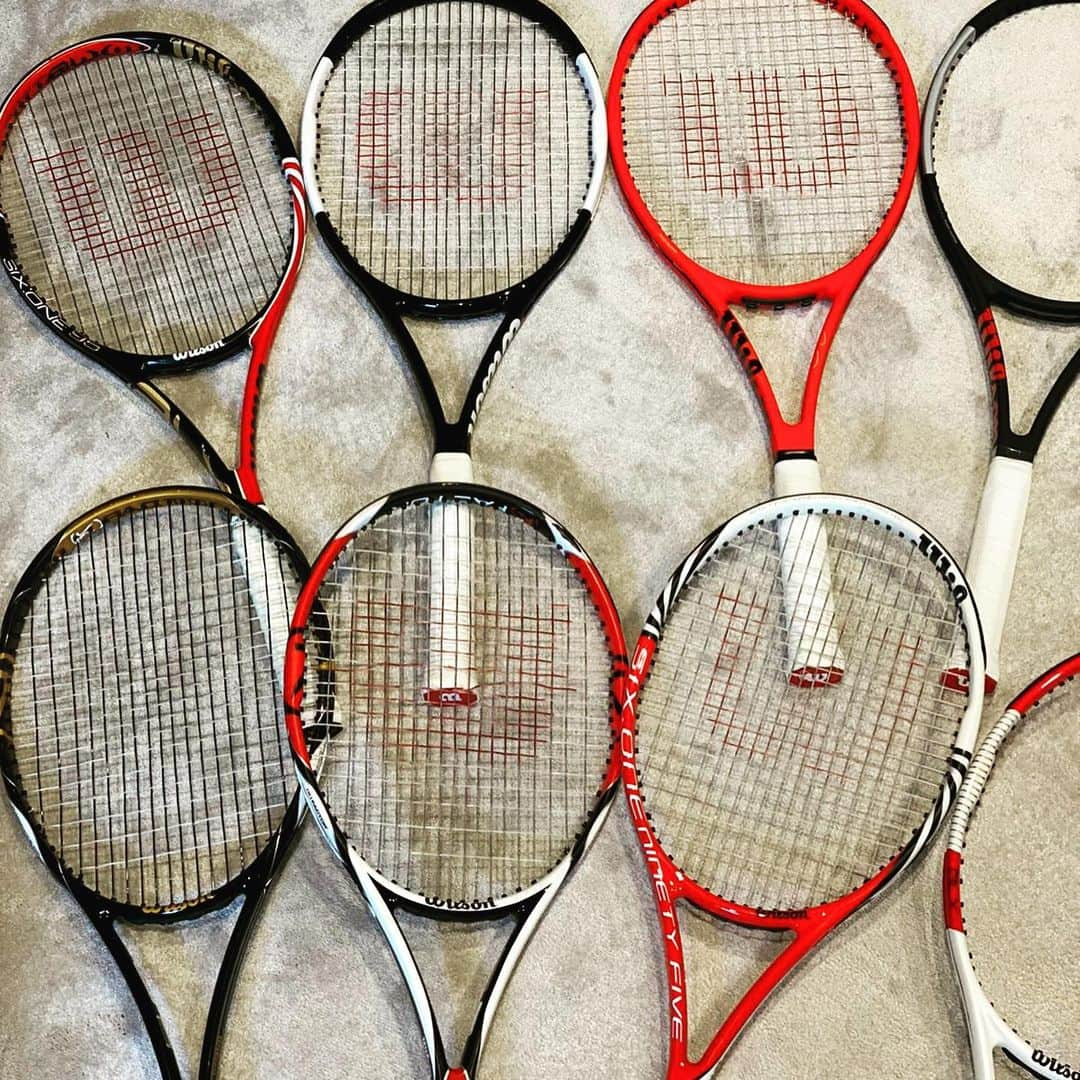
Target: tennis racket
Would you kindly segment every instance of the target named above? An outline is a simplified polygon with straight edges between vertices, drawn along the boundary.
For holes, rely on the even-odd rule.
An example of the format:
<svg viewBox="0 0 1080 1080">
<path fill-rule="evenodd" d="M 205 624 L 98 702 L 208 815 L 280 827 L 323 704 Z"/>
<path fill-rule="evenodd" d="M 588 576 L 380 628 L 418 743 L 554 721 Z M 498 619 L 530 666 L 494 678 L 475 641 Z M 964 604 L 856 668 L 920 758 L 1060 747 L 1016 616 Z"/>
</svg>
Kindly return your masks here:
<svg viewBox="0 0 1080 1080">
<path fill-rule="evenodd" d="M 1051 1079 L 1080 1075 L 1080 1056 L 1062 1057 L 1062 1016 L 1051 1007 L 1075 1000 L 1077 964 L 1076 953 L 1075 857 L 1069 867 L 1069 855 L 1075 853 L 1077 716 L 1076 701 L 1062 689 L 1080 673 L 1080 654 L 1074 655 L 1041 676 L 1014 699 L 980 746 L 957 800 L 944 865 L 944 896 L 948 946 L 962 996 L 976 1080 L 993 1080 L 995 1049 L 1032 1075 Z M 1021 959 L 1034 981 L 1017 976 L 1016 961 Z M 1046 708 L 1028 730 L 1029 716 L 1038 705 Z M 1019 1021 L 1023 1032 L 1040 1039 L 1033 1045 L 1011 1025 Z M 1000 763 L 1002 771 L 986 794 L 987 781 Z M 1016 907 L 1016 895 L 1031 897 L 1033 903 Z M 1013 1022 L 1004 1020 L 998 1008 L 1008 1008 Z M 1050 932 L 1045 918 L 1054 911 L 1054 929 Z M 979 976 L 975 970 L 972 948 L 978 956 Z"/>
<path fill-rule="evenodd" d="M 978 619 L 963 576 L 943 547 L 921 527 L 885 507 L 851 498 L 822 495 L 785 498 L 745 511 L 709 535 L 676 569 L 648 619 L 633 654 L 620 739 L 623 783 L 654 891 L 663 936 L 669 997 L 668 1080 L 713 1076 L 739 1033 L 776 986 L 825 936 L 892 884 L 927 846 L 946 814 L 968 765 L 980 718 L 982 682 L 958 693 L 940 683 L 941 665 L 960 641 L 971 653 L 971 670 L 982 672 Z M 688 1054 L 688 1026 L 692 1015 L 677 905 L 681 900 L 735 925 L 791 935 L 791 941 L 745 993 L 696 1062 Z M 809 695 L 789 681 L 784 545 L 815 545 L 821 524 L 829 529 L 830 586 L 837 631 L 847 661 L 843 681 Z"/>
<path fill-rule="evenodd" d="M 522 500 L 482 487 L 415 487 L 378 500 L 355 517 L 319 556 L 297 604 L 285 670 L 287 722 L 296 768 L 313 816 L 361 893 L 387 939 L 411 996 L 424 1037 L 433 1080 L 475 1079 L 492 1020 L 513 969 L 559 889 L 588 849 L 611 808 L 618 776 L 613 734 L 616 681 L 625 671 L 624 645 L 615 608 L 595 566 L 568 532 L 546 514 Z M 509 919 L 513 925 L 478 1007 L 459 1065 L 453 1068 L 418 964 L 396 917 L 400 910 L 436 919 L 479 921 Z M 467 513 L 471 530 L 469 594 L 477 691 L 469 704 L 433 705 L 427 696 L 430 609 L 438 602 L 438 564 L 431 551 L 439 507 Z M 335 662 L 330 670 L 310 646 L 328 633 Z"/>
<path fill-rule="evenodd" d="M 708 304 L 740 360 L 769 429 L 777 495 L 820 492 L 821 477 L 813 446 L 817 403 L 829 352 L 852 297 L 899 224 L 914 182 L 918 136 L 918 100 L 905 60 L 880 19 L 859 0 L 654 0 L 634 22 L 618 50 L 607 99 L 614 171 L 631 211 L 647 237 Z M 809 687 L 839 683 L 845 670 L 827 590 L 805 589 L 806 582 L 826 581 L 829 563 L 824 532 L 812 546 L 782 546 L 803 560 L 783 566 L 790 626 L 789 673 L 793 683 Z M 799 419 L 786 420 L 763 363 L 735 309 L 779 311 L 805 308 L 817 302 L 829 305 L 808 369 Z"/>
<path fill-rule="evenodd" d="M 301 173 L 287 133 L 266 97 L 248 76 L 216 50 L 182 38 L 139 32 L 92 39 L 58 52 L 25 75 L 0 108 L 0 258 L 19 295 L 53 332 L 146 398 L 197 452 L 224 492 L 167 486 L 113 500 L 62 529 L 39 554 L 18 584 L 3 623 L 0 651 L 0 760 L 10 800 L 42 860 L 78 901 L 116 960 L 143 1018 L 163 1077 L 182 1075 L 157 1007 L 116 929 L 116 921 L 163 922 L 192 918 L 243 895 L 245 899 L 217 978 L 201 1054 L 200 1073 L 209 1077 L 247 937 L 300 818 L 301 798 L 291 782 L 280 695 L 289 616 L 308 565 L 286 531 L 263 511 L 255 467 L 255 428 L 261 378 L 301 259 L 305 221 Z M 236 468 L 228 468 L 196 426 L 151 379 L 211 363 L 251 347 Z"/>
<path fill-rule="evenodd" d="M 528 312 L 580 245 L 597 204 L 607 155 L 603 98 L 595 70 L 577 36 L 543 4 L 450 2 L 376 2 L 362 9 L 337 33 L 316 67 L 305 104 L 301 142 L 305 178 L 317 225 L 331 252 L 387 324 L 413 374 L 433 431 L 432 482 L 471 484 L 470 440 L 491 379 Z M 433 594 L 428 701 L 436 705 L 475 704 L 476 694 L 468 574 L 472 559 L 469 502 L 436 501 L 432 518 Z M 429 370 L 403 318 L 410 315 L 443 320 L 499 315 L 498 328 L 480 361 L 456 421 L 448 418 Z"/>
<path fill-rule="evenodd" d="M 1080 348 L 1062 367 L 1060 358 L 1076 345 L 1056 336 L 1050 341 L 1055 377 L 1041 389 L 1041 403 L 1029 414 L 1016 406 L 1001 335 L 997 313 L 1005 312 L 1024 323 L 1080 325 L 1080 227 L 1075 216 L 1056 212 L 1075 203 L 1075 176 L 1057 146 L 1075 121 L 1075 103 L 1080 84 L 1075 63 L 1075 42 L 1080 31 L 1080 3 L 1045 0 L 997 0 L 972 19 L 949 48 L 935 76 L 925 105 L 921 187 L 930 222 L 971 309 L 985 357 L 994 425 L 994 450 L 976 521 L 967 568 L 986 636 L 988 688 L 993 689 L 999 675 L 1001 645 L 1031 489 L 1033 464 L 1054 417 L 1080 372 Z M 945 677 L 960 682 L 969 675 L 957 660 Z M 1024 373 L 1043 349 L 1028 343 Z M 997 137 L 986 137 L 989 127 L 999 129 Z"/>
</svg>

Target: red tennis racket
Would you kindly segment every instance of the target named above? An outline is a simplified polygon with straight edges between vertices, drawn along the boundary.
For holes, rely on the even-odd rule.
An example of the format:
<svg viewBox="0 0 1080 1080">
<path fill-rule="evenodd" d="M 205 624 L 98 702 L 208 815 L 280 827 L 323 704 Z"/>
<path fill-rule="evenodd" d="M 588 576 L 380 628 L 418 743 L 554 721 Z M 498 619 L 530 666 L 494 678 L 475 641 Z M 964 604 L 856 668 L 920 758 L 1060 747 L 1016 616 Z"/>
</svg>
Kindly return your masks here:
<svg viewBox="0 0 1080 1080">
<path fill-rule="evenodd" d="M 829 351 L 851 299 L 897 227 L 908 200 L 916 173 L 919 115 L 915 89 L 902 54 L 879 17 L 858 0 L 654 0 L 635 21 L 617 52 L 607 104 L 614 170 L 632 212 L 650 241 L 700 294 L 740 358 L 769 428 L 777 495 L 821 491 L 814 436 L 816 408 Z M 823 532 L 792 561 L 785 554 L 784 579 L 789 616 L 789 673 L 793 683 L 810 686 L 839 682 L 845 665 L 834 630 L 828 590 L 807 590 L 807 581 L 828 581 L 826 539 Z M 798 420 L 786 420 L 762 361 L 734 309 L 791 310 L 818 302 L 830 305 L 810 362 Z"/>
<path fill-rule="evenodd" d="M 919 525 L 879 505 L 836 495 L 787 497 L 743 512 L 706 538 L 676 569 L 648 619 L 634 652 L 621 737 L 622 775 L 632 817 L 652 881 L 663 936 L 669 995 L 668 1080 L 711 1076 L 747 1022 L 784 977 L 828 934 L 889 886 L 923 852 L 946 816 L 970 760 L 981 714 L 983 679 L 957 693 L 939 679 L 945 661 L 956 650 L 982 675 L 982 642 L 975 608 L 956 562 Z M 681 900 L 729 924 L 791 935 L 791 940 L 742 997 L 697 1061 L 689 1057 L 687 980 L 677 905 Z M 808 693 L 788 679 L 784 546 L 815 545 L 821 525 L 827 526 L 835 627 L 847 661 L 843 681 Z"/>
</svg>

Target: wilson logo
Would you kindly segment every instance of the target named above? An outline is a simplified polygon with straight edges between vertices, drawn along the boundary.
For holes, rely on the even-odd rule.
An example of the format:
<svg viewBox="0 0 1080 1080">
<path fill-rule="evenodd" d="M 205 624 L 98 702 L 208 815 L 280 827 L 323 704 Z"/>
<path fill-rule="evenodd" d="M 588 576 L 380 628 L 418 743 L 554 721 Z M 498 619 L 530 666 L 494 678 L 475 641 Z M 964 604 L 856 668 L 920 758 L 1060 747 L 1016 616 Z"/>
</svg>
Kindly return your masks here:
<svg viewBox="0 0 1080 1080">
<path fill-rule="evenodd" d="M 522 324 L 520 319 L 515 318 L 511 321 L 503 335 L 500 348 L 496 350 L 489 365 L 470 415 L 469 426 L 469 432 L 473 430 L 480 410 L 485 399 L 492 379 L 507 350 L 514 339 Z"/>
<path fill-rule="evenodd" d="M 452 911 L 485 910 L 492 909 L 496 906 L 494 899 L 489 898 L 484 900 L 453 900 L 436 897 L 425 897 L 425 901 L 429 906 Z"/>
<path fill-rule="evenodd" d="M 1034 1063 L 1048 1069 L 1052 1074 L 1074 1080 L 1080 1080 L 1080 1069 L 1074 1068 L 1070 1065 L 1035 1048 L 1032 1055 Z"/>
<path fill-rule="evenodd" d="M 969 594 L 967 589 L 960 580 L 958 573 L 951 560 L 940 548 L 935 542 L 925 535 L 921 535 L 918 542 L 918 548 L 939 570 L 950 586 L 954 597 L 959 604 L 965 601 Z"/>
<path fill-rule="evenodd" d="M 678 109 L 682 138 L 681 153 L 677 154 L 687 179 L 722 197 L 745 198 L 770 188 L 810 196 L 841 185 L 857 165 L 865 127 L 851 73 L 830 66 L 791 74 L 781 70 L 756 67 L 721 75 L 676 74 L 662 76 L 661 91 Z M 724 132 L 725 138 L 715 138 L 716 132 Z"/>
</svg>

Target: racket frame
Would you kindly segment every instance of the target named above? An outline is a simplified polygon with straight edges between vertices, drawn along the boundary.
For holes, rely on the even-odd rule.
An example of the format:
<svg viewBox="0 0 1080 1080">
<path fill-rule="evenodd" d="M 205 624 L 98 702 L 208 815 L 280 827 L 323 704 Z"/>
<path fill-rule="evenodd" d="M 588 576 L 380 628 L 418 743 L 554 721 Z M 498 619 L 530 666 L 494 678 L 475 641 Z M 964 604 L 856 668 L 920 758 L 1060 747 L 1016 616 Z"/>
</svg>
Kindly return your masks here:
<svg viewBox="0 0 1080 1080">
<path fill-rule="evenodd" d="M 1021 319 L 1059 325 L 1080 325 L 1080 301 L 1064 301 L 1039 296 L 1014 287 L 986 269 L 968 253 L 949 218 L 937 178 L 933 152 L 936 127 L 945 102 L 949 80 L 967 52 L 987 33 L 1006 20 L 1035 9 L 1068 4 L 1076 6 L 1077 0 L 995 0 L 967 23 L 947 50 L 935 74 L 924 107 L 920 171 L 923 202 L 935 237 L 953 272 L 973 318 L 983 353 L 991 401 L 993 454 L 980 503 L 968 559 L 967 573 L 980 608 L 987 645 L 987 692 L 996 687 L 1000 664 L 1000 649 L 1029 501 L 1034 461 L 1057 411 L 1080 374 L 1080 348 L 1056 377 L 1028 430 L 1020 433 L 1013 425 L 1007 365 L 994 311 L 995 307 Z M 956 664 L 944 676 L 951 682 L 960 685 L 969 674 Z"/>
<path fill-rule="evenodd" d="M 903 133 L 907 149 L 895 199 L 868 245 L 847 264 L 816 280 L 786 285 L 764 285 L 738 282 L 714 272 L 681 251 L 651 213 L 634 180 L 624 147 L 621 96 L 626 74 L 643 40 L 661 20 L 695 0 L 653 0 L 632 24 L 618 50 L 610 82 L 607 104 L 611 143 L 612 168 L 633 215 L 648 240 L 681 275 L 713 313 L 738 358 L 756 396 L 768 428 L 775 461 L 815 460 L 815 418 L 822 378 L 837 329 L 857 289 L 890 240 L 903 215 L 914 184 L 920 131 L 918 97 L 905 58 L 882 20 L 860 0 L 812 0 L 835 10 L 866 32 L 895 79 L 904 123 Z M 734 312 L 735 307 L 781 311 L 788 307 L 808 307 L 821 301 L 831 304 L 811 359 L 798 421 L 788 422 L 780 408 L 761 359 Z"/>
<path fill-rule="evenodd" d="M 150 910 L 100 895 L 63 864 L 37 819 L 24 788 L 13 743 L 10 694 L 22 628 L 35 595 L 56 563 L 71 555 L 86 538 L 99 531 L 110 521 L 135 511 L 178 502 L 195 503 L 223 510 L 258 526 L 293 563 L 298 581 L 304 581 L 308 566 L 285 529 L 260 507 L 239 503 L 225 493 L 199 487 L 177 486 L 149 489 L 111 499 L 73 521 L 55 534 L 29 565 L 16 586 L 0 627 L 0 769 L 8 799 L 19 823 L 44 865 L 75 899 L 114 958 L 142 1018 L 164 1079 L 178 1080 L 182 1075 L 158 1008 L 131 955 L 116 930 L 116 922 L 163 925 L 193 919 L 223 907 L 242 894 L 246 896 L 218 973 L 202 1049 L 200 1077 L 211 1077 L 216 1060 L 216 1051 L 244 949 L 263 897 L 270 888 L 303 814 L 299 791 L 290 799 L 279 827 L 254 860 L 230 880 L 197 901 Z"/>
<path fill-rule="evenodd" d="M 517 962 L 565 880 L 592 845 L 611 809 L 619 779 L 616 735 L 622 683 L 626 672 L 625 643 L 618 613 L 598 569 L 571 534 L 550 515 L 522 499 L 491 488 L 474 485 L 426 484 L 403 489 L 374 501 L 346 522 L 317 558 L 295 609 L 285 667 L 285 709 L 291 749 L 299 781 L 310 811 L 325 840 L 360 891 L 388 943 L 408 989 L 425 1041 L 433 1080 L 474 1080 L 494 1016 Z M 355 536 L 392 510 L 423 500 L 436 501 L 463 497 L 528 521 L 564 553 L 588 591 L 607 636 L 612 665 L 609 715 L 612 737 L 611 753 L 590 817 L 565 856 L 548 873 L 520 892 L 463 907 L 424 896 L 388 879 L 367 862 L 341 828 L 318 786 L 322 741 L 334 728 L 332 695 L 325 684 L 317 689 L 316 723 L 305 728 L 302 717 L 308 664 L 306 643 L 313 614 L 318 633 L 325 633 L 317 597 L 326 574 Z M 429 995 L 418 965 L 394 912 L 400 910 L 433 919 L 472 923 L 510 918 L 514 925 L 488 981 L 463 1050 L 461 1067 L 451 1068 Z"/>
<path fill-rule="evenodd" d="M 1014 699 L 980 745 L 957 798 L 957 804 L 950 824 L 943 868 L 943 903 L 947 945 L 962 1000 L 976 1080 L 995 1080 L 994 1051 L 998 1048 L 1013 1062 L 1035 1076 L 1050 1079 L 1073 1075 L 1076 1068 L 1029 1043 L 1002 1018 L 980 985 L 967 941 L 963 912 L 963 853 L 967 831 L 1003 745 L 1015 729 L 1037 707 L 1049 699 L 1068 682 L 1080 675 L 1080 652 L 1040 676 Z"/>
<path fill-rule="evenodd" d="M 80 66 L 119 55 L 160 54 L 196 63 L 237 86 L 255 104 L 267 126 L 292 193 L 292 249 L 278 285 L 264 309 L 232 334 L 202 348 L 166 355 L 143 355 L 116 349 L 95 341 L 69 323 L 34 286 L 19 263 L 7 222 L 0 212 L 0 262 L 20 297 L 46 326 L 85 357 L 97 363 L 146 399 L 201 458 L 217 485 L 242 501 L 259 504 L 263 501 L 255 470 L 256 423 L 261 389 L 272 344 L 296 281 L 303 254 L 306 230 L 306 206 L 302 172 L 288 132 L 267 96 L 248 74 L 211 47 L 181 36 L 132 30 L 88 39 L 58 51 L 25 74 L 0 106 L 0 149 L 6 142 L 12 126 L 29 101 L 55 79 Z M 239 422 L 238 453 L 235 468 L 228 467 L 198 427 L 168 395 L 151 381 L 155 376 L 179 374 L 209 366 L 236 354 L 246 347 L 252 349 Z"/>
<path fill-rule="evenodd" d="M 335 66 L 364 32 L 386 17 L 428 3 L 432 0 L 377 0 L 358 11 L 336 34 L 315 67 L 304 105 L 300 141 L 303 172 L 316 227 L 342 269 L 359 288 L 390 331 L 413 376 L 434 436 L 434 452 L 447 482 L 472 483 L 468 460 L 473 429 L 492 378 L 528 313 L 578 249 L 590 225 L 601 193 L 607 155 L 607 123 L 602 88 L 595 68 L 580 40 L 560 17 L 536 0 L 488 0 L 488 4 L 532 20 L 551 33 L 575 64 L 590 103 L 593 170 L 584 200 L 574 223 L 546 264 L 516 285 L 481 297 L 459 300 L 437 300 L 403 292 L 374 277 L 349 251 L 329 216 L 318 187 L 318 115 L 321 99 Z M 403 318 L 453 320 L 501 315 L 499 326 L 475 372 L 456 422 L 448 418 L 429 369 Z"/>
<path fill-rule="evenodd" d="M 869 519 L 916 544 L 950 587 L 972 649 L 972 671 L 982 672 L 982 638 L 978 615 L 963 573 L 944 547 L 921 526 L 885 506 L 852 497 L 828 494 L 784 497 L 743 511 L 715 530 L 680 563 L 660 595 L 637 642 L 627 674 L 619 735 L 620 768 L 631 819 L 647 866 L 663 939 L 668 1000 L 668 1080 L 693 1080 L 714 1075 L 738 1035 L 780 982 L 833 930 L 881 893 L 925 851 L 946 818 L 968 767 L 977 735 L 983 699 L 981 680 L 968 689 L 968 702 L 952 753 L 943 765 L 943 785 L 933 810 L 901 851 L 853 892 L 829 902 L 798 911 L 766 912 L 728 900 L 695 883 L 670 859 L 653 829 L 636 765 L 636 705 L 660 643 L 667 615 L 694 574 L 716 551 L 744 531 L 762 523 L 808 514 Z M 748 928 L 792 935 L 792 941 L 766 967 L 731 1011 L 697 1062 L 690 1059 L 688 1045 L 688 1001 L 685 958 L 676 909 L 682 899 L 718 919 Z"/>
</svg>

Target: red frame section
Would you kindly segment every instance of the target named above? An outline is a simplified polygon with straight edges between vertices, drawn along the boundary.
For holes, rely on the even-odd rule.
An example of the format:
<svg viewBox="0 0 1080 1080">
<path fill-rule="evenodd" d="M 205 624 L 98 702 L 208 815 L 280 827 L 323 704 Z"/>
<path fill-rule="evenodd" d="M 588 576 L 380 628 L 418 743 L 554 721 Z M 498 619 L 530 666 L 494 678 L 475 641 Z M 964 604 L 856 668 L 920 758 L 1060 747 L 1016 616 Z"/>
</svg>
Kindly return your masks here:
<svg viewBox="0 0 1080 1080">
<path fill-rule="evenodd" d="M 915 181 L 920 140 L 920 112 L 916 90 L 906 62 L 890 32 L 878 16 L 860 0 L 808 0 L 836 10 L 865 31 L 895 78 L 904 115 L 906 156 L 897 195 L 880 228 L 863 251 L 843 267 L 818 280 L 784 286 L 768 286 L 737 282 L 720 276 L 687 256 L 675 245 L 650 212 L 634 182 L 625 154 L 621 92 L 626 73 L 643 39 L 664 18 L 694 0 L 653 0 L 632 24 L 616 55 L 607 98 L 610 149 L 614 172 L 628 204 L 641 229 L 656 248 L 694 288 L 715 315 L 748 376 L 767 423 L 774 457 L 813 454 L 816 410 L 825 367 L 838 327 L 856 290 L 893 235 L 905 211 Z M 803 305 L 828 300 L 830 307 L 811 358 L 798 421 L 786 421 L 760 358 L 732 310 L 734 305 L 782 307 L 793 304 Z"/>
<path fill-rule="evenodd" d="M 1052 694 L 1074 678 L 1080 676 L 1080 653 L 1077 653 L 1041 675 L 1016 696 L 1004 712 L 1015 712 L 1022 718 Z M 965 934 L 962 899 L 962 876 L 963 858 L 962 851 L 949 846 L 946 851 L 943 862 L 943 903 L 946 928 Z"/>
<path fill-rule="evenodd" d="M 152 51 L 151 45 L 130 38 L 118 37 L 114 38 L 102 37 L 76 44 L 53 55 L 28 72 L 8 96 L 0 108 L 0 146 L 6 140 L 9 129 L 15 117 L 24 107 L 26 103 L 56 78 L 81 65 L 93 60 L 108 56 L 130 55 Z"/>
<path fill-rule="evenodd" d="M 250 335 L 252 353 L 246 380 L 239 424 L 238 460 L 235 472 L 240 490 L 248 501 L 260 505 L 264 502 L 256 471 L 256 428 L 263 381 L 270 357 L 270 351 L 295 285 L 303 258 L 306 236 L 306 195 L 300 163 L 294 158 L 285 158 L 281 164 L 290 185 L 293 211 L 293 244 L 288 265 L 276 292 L 263 316 Z"/>
<path fill-rule="evenodd" d="M 652 885 L 663 940 L 668 988 L 669 1034 L 667 1080 L 696 1080 L 711 1074 L 758 1008 L 782 980 L 823 938 L 872 898 L 892 878 L 900 858 L 892 860 L 852 893 L 814 908 L 788 912 L 763 912 L 722 898 L 687 877 L 670 859 L 653 831 L 639 783 L 636 766 L 636 699 L 648 675 L 658 642 L 645 633 L 640 637 L 626 680 L 619 740 L 619 763 L 630 814 Z M 792 942 L 775 958 L 749 988 L 721 1026 L 698 1061 L 690 1061 L 688 1049 L 688 997 L 684 955 L 676 906 L 683 899 L 716 918 L 741 926 L 794 935 Z"/>
</svg>

